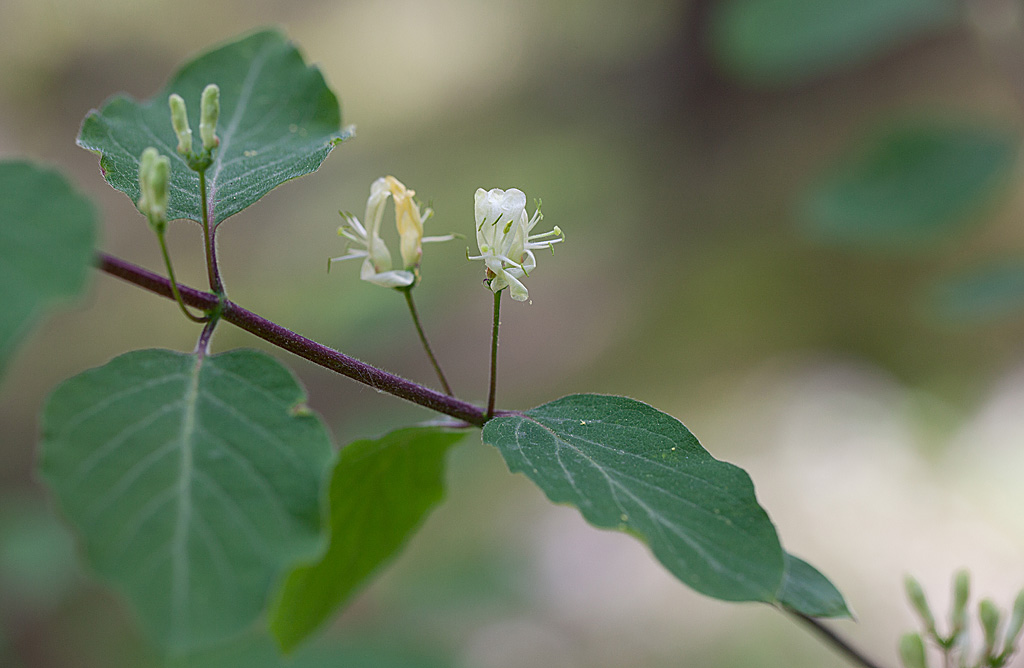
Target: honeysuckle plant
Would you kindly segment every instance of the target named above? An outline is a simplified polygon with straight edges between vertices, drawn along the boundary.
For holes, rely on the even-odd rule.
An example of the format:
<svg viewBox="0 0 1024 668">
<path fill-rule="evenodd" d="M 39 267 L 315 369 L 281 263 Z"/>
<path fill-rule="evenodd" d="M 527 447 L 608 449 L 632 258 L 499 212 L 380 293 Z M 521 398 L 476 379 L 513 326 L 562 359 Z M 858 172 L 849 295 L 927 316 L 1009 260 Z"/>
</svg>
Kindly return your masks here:
<svg viewBox="0 0 1024 668">
<path fill-rule="evenodd" d="M 373 181 L 362 220 L 346 213 L 340 231 L 348 250 L 328 263 L 361 258 L 361 279 L 402 293 L 443 390 L 393 374 L 289 330 L 230 300 L 218 263 L 216 237 L 219 226 L 286 181 L 315 171 L 331 151 L 352 135 L 324 78 L 279 31 L 266 29 L 224 44 L 188 62 L 148 101 L 117 95 L 86 115 L 77 142 L 99 156 L 102 178 L 133 201 L 161 244 L 167 277 L 95 248 L 96 209 L 56 172 L 25 161 L 0 162 L 0 261 L 14 269 L 0 274 L 0 295 L 28 294 L 28 301 L 4 305 L 9 324 L 0 328 L 0 364 L 40 309 L 81 292 L 90 268 L 176 302 L 199 327 L 194 347 L 130 351 L 64 382 L 49 396 L 41 416 L 40 471 L 58 508 L 77 535 L 93 573 L 123 595 L 168 665 L 203 665 L 240 646 L 272 655 L 292 652 L 326 623 L 409 539 L 443 494 L 445 454 L 478 429 L 483 443 L 497 448 L 512 472 L 525 474 L 553 503 L 573 505 L 595 527 L 625 532 L 646 543 L 654 557 L 680 582 L 714 599 L 768 604 L 809 624 L 857 665 L 875 666 L 820 620 L 851 616 L 841 592 L 813 566 L 785 550 L 745 471 L 713 457 L 679 420 L 631 397 L 573 393 L 526 410 L 501 409 L 496 402 L 499 316 L 502 293 L 525 302 L 539 252 L 565 240 L 560 227 L 535 235 L 541 206 L 528 216 L 525 195 L 519 188 L 476 190 L 470 215 L 468 183 L 465 201 L 443 208 L 447 228 L 474 233 L 494 307 L 487 406 L 466 402 L 452 391 L 427 341 L 411 295 L 422 277 L 423 244 L 452 237 L 424 237 L 424 223 L 433 214 L 415 201 L 415 192 L 390 175 Z M 210 344 L 221 323 L 236 326 L 294 355 L 421 407 L 435 419 L 335 449 L 322 420 L 305 405 L 305 393 L 286 366 L 265 353 L 244 349 L 213 353 Z M 201 224 L 208 289 L 177 284 L 164 237 L 166 226 L 181 218 Z M 394 205 L 401 263 L 398 267 L 380 232 L 389 198 Z M 32 292 L 8 290 L 3 280 L 39 286 Z M 430 263 L 462 259 L 440 247 Z M 198 119 L 199 143 L 190 130 Z"/>
</svg>

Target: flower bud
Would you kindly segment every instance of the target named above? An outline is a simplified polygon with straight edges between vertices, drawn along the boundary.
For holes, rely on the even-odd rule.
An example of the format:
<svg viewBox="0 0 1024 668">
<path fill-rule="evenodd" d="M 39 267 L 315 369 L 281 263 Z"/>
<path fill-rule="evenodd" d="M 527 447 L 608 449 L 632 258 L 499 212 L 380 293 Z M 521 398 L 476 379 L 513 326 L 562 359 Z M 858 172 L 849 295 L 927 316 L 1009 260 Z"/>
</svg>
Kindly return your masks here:
<svg viewBox="0 0 1024 668">
<path fill-rule="evenodd" d="M 954 575 L 953 596 L 953 600 L 951 610 L 951 635 L 954 639 L 967 630 L 967 607 L 970 591 L 970 580 L 969 573 L 965 570 L 960 570 Z"/>
<path fill-rule="evenodd" d="M 160 232 L 166 225 L 166 217 L 168 202 L 168 185 L 170 173 L 170 162 L 168 157 L 160 155 L 156 148 L 150 147 L 143 152 L 140 160 L 139 183 L 141 194 L 138 203 L 138 208 L 147 218 L 151 227 L 156 231 Z"/>
<path fill-rule="evenodd" d="M 219 103 L 219 87 L 215 84 L 208 84 L 202 92 L 201 105 L 200 134 L 204 151 L 210 151 L 219 145 L 219 140 L 216 136 L 216 127 L 218 120 L 220 108 Z"/>
<path fill-rule="evenodd" d="M 927 660 L 925 654 L 924 644 L 920 635 L 916 633 L 907 633 L 900 638 L 899 647 L 899 651 L 901 662 L 905 668 L 927 668 Z"/>
<path fill-rule="evenodd" d="M 1016 597 L 1013 607 L 1006 632 L 1004 643 L 1003 653 L 1007 655 L 1012 654 L 1021 632 L 1024 627 L 1024 589 Z"/>
<path fill-rule="evenodd" d="M 150 203 L 151 209 L 155 215 L 166 221 L 166 215 L 168 200 L 168 186 L 170 171 L 170 162 L 168 157 L 162 155 L 157 157 L 151 168 L 151 195 L 152 199 Z"/>
<path fill-rule="evenodd" d="M 979 605 L 979 618 L 983 630 L 985 643 L 984 656 L 993 656 L 1000 617 L 1000 612 L 995 603 L 990 599 L 983 599 Z"/>
<path fill-rule="evenodd" d="M 140 193 L 140 197 L 137 204 L 139 210 L 145 214 L 148 212 L 150 204 L 149 189 L 149 175 L 153 163 L 159 155 L 158 151 L 153 147 L 149 147 L 143 151 L 140 158 L 138 178 Z"/>
<path fill-rule="evenodd" d="M 192 150 L 192 133 L 187 116 L 187 112 L 185 103 L 182 97 L 177 94 L 171 94 L 168 101 L 171 113 L 171 119 L 173 127 L 178 139 L 178 145 L 177 150 L 179 154 L 188 155 Z"/>
<path fill-rule="evenodd" d="M 925 595 L 923 589 L 918 581 L 908 574 L 904 580 L 906 594 L 911 604 L 917 613 L 921 618 L 928 632 L 933 635 L 936 633 L 935 620 L 929 606 Z"/>
</svg>

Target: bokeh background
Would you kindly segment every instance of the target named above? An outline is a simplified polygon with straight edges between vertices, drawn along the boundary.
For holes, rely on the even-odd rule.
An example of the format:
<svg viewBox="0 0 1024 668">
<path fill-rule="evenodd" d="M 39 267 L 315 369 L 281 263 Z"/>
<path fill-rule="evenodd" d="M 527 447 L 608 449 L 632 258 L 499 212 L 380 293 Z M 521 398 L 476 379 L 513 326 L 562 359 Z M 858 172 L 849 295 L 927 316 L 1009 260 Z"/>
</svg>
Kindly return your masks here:
<svg viewBox="0 0 1024 668">
<path fill-rule="evenodd" d="M 393 173 L 435 208 L 427 233 L 472 232 L 472 196 L 476 187 L 518 187 L 544 202 L 545 223 L 560 225 L 568 240 L 530 276 L 530 304 L 506 303 L 502 326 L 500 406 L 523 409 L 577 390 L 632 395 L 680 418 L 715 456 L 746 468 L 789 550 L 816 565 L 843 590 L 858 619 L 833 626 L 886 665 L 896 665 L 896 638 L 916 626 L 900 590 L 904 573 L 916 574 L 943 611 L 953 570 L 969 567 L 977 591 L 1007 608 L 1024 582 L 1024 183 L 1017 159 L 1024 97 L 1024 43 L 1018 2 L 923 0 L 493 0 L 0 0 L 0 156 L 26 156 L 59 166 L 101 208 L 103 250 L 160 271 L 158 245 L 129 200 L 102 182 L 95 157 L 73 145 L 83 115 L 116 91 L 147 98 L 192 54 L 259 26 L 281 24 L 336 90 L 358 137 L 335 150 L 318 173 L 285 185 L 219 228 L 222 267 L 231 299 L 306 335 L 401 374 L 432 383 L 400 296 L 360 281 L 355 263 L 325 271 L 328 256 L 343 254 L 337 209 L 361 213 L 372 179 Z M 764 605 L 725 605 L 687 591 L 628 536 L 591 530 L 572 509 L 553 507 L 474 435 L 451 455 L 448 498 L 398 559 L 290 665 L 514 667 L 847 666 L 799 625 Z M 56 382 L 131 348 L 192 349 L 198 332 L 170 303 L 97 273 L 86 298 L 38 326 L 10 365 L 0 392 L 0 665 L 24 668 L 158 666 L 126 605 L 87 574 L 34 471 L 39 406 Z M 491 301 L 461 241 L 427 247 L 417 299 L 428 331 L 458 395 L 478 402 L 485 398 Z M 283 354 L 341 444 L 431 415 Z M 179 221 L 168 235 L 182 282 L 203 285 L 199 227 Z M 266 345 L 226 325 L 218 329 L 214 349 Z"/>
</svg>

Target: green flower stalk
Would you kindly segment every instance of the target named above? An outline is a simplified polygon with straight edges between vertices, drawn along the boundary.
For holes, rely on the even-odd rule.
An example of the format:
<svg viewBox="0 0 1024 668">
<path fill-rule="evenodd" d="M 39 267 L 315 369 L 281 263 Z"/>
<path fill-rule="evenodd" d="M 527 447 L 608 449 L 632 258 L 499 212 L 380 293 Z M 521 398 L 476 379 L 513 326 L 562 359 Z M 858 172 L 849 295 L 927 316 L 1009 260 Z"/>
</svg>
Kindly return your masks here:
<svg viewBox="0 0 1024 668">
<path fill-rule="evenodd" d="M 219 87 L 215 84 L 209 84 L 203 89 L 201 100 L 200 135 L 204 151 L 209 152 L 218 146 L 220 142 L 216 134 L 216 126 L 218 121 L 220 109 L 219 100 Z"/>
</svg>

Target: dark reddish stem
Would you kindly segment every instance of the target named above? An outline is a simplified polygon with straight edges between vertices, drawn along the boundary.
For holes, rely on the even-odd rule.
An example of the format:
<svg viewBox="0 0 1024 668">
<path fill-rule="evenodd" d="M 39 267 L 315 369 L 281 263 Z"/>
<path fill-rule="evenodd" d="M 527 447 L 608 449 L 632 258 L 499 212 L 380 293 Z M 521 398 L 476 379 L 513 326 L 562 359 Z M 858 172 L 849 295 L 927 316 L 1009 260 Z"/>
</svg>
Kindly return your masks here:
<svg viewBox="0 0 1024 668">
<path fill-rule="evenodd" d="M 233 303 L 225 298 L 221 300 L 214 294 L 179 285 L 180 294 L 185 304 L 204 310 L 214 310 L 220 303 L 220 318 L 237 326 L 277 346 L 317 364 L 369 386 L 478 427 L 487 422 L 487 415 L 481 408 L 454 398 L 377 368 L 295 333 Z M 108 254 L 99 253 L 96 264 L 102 271 L 167 298 L 173 298 L 170 282 L 166 278 Z"/>
</svg>

